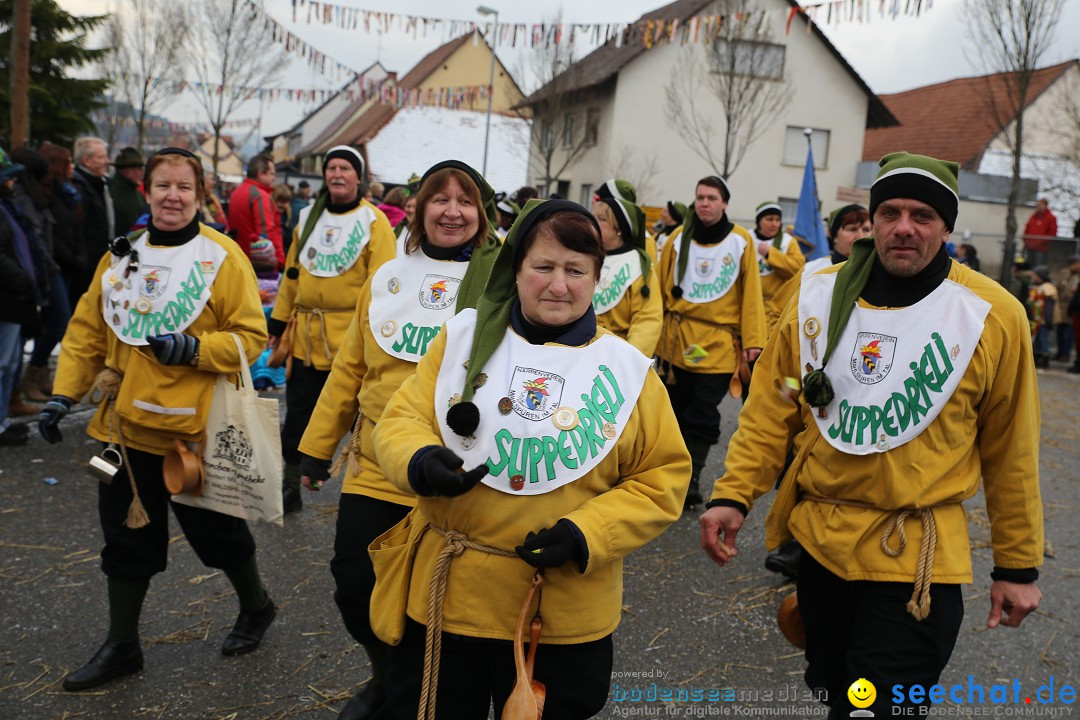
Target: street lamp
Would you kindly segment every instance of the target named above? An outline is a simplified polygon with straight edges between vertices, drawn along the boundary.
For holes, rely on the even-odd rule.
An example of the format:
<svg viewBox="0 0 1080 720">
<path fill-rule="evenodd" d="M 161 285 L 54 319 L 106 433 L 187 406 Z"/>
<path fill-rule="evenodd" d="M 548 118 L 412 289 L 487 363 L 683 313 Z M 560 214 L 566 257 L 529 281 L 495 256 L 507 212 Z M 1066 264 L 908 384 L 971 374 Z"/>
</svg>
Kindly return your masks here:
<svg viewBox="0 0 1080 720">
<path fill-rule="evenodd" d="M 497 36 L 498 16 L 498 11 L 483 5 L 477 6 L 477 12 L 483 16 L 494 15 L 494 20 L 492 34 L 492 41 L 490 44 L 491 57 L 488 92 L 482 173 L 486 178 L 492 104 L 492 98 L 494 90 L 494 72 L 496 59 L 494 47 Z"/>
</svg>

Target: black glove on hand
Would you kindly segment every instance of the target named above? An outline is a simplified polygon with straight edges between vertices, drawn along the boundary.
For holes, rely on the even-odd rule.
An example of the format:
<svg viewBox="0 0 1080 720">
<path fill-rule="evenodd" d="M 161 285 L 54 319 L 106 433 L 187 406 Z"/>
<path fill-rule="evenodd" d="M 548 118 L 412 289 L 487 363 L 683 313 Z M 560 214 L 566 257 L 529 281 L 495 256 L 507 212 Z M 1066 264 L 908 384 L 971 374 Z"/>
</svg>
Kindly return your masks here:
<svg viewBox="0 0 1080 720">
<path fill-rule="evenodd" d="M 418 452 L 425 453 L 420 463 L 418 476 L 413 484 L 419 495 L 454 497 L 466 493 L 478 484 L 488 473 L 488 467 L 485 463 L 465 472 L 460 471 L 464 461 L 452 451 L 444 447 L 424 448 Z"/>
<path fill-rule="evenodd" d="M 189 365 L 199 350 L 199 339 L 183 333 L 170 333 L 147 337 L 147 342 L 161 365 Z"/>
<path fill-rule="evenodd" d="M 300 476 L 310 478 L 312 484 L 311 489 L 316 490 L 320 488 L 322 484 L 330 475 L 330 461 L 316 458 L 306 455 L 302 455 L 299 467 L 300 469 Z"/>
<path fill-rule="evenodd" d="M 73 404 L 73 400 L 65 396 L 55 394 L 43 407 L 39 414 L 38 430 L 41 435 L 48 443 L 55 444 L 62 441 L 62 435 L 58 427 L 59 422 L 69 411 Z"/>
<path fill-rule="evenodd" d="M 586 551 L 573 523 L 563 518 L 552 528 L 528 533 L 523 544 L 515 548 L 518 555 L 526 562 L 535 568 L 549 568 L 558 567 L 573 559 L 577 560 L 580 570 L 584 572 Z"/>
</svg>

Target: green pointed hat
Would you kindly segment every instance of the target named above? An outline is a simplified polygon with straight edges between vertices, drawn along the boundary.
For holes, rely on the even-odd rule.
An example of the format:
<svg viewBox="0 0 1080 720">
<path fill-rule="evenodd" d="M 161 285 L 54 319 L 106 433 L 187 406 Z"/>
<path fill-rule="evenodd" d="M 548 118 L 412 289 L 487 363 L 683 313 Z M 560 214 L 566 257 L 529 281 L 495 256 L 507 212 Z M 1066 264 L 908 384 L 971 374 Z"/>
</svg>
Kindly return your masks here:
<svg viewBox="0 0 1080 720">
<path fill-rule="evenodd" d="M 626 200 L 632 203 L 637 203 L 636 196 L 636 191 L 634 187 L 630 182 L 625 180 L 612 178 L 601 184 L 597 190 L 596 195 L 602 199 L 613 197 Z"/>
<path fill-rule="evenodd" d="M 425 180 L 437 171 L 448 168 L 452 168 L 464 172 L 471 177 L 479 189 L 486 216 L 488 220 L 489 227 L 497 227 L 498 220 L 495 202 L 495 192 L 480 173 L 466 163 L 456 160 L 446 160 L 434 165 L 427 170 L 419 182 L 418 187 L 422 187 Z"/>
<path fill-rule="evenodd" d="M 543 218 L 557 212 L 574 212 L 586 216 L 595 227 L 597 239 L 601 235 L 599 226 L 594 216 L 579 204 L 566 200 L 546 200 L 532 199 L 527 202 L 509 231 L 499 250 L 490 273 L 486 288 L 476 305 L 477 315 L 469 358 L 467 362 L 465 384 L 461 392 L 461 400 L 450 407 L 446 417 L 447 424 L 457 435 L 466 436 L 474 433 L 479 423 L 479 408 L 471 401 L 478 386 L 477 380 L 485 365 L 504 337 L 514 302 L 518 300 L 517 284 L 514 271 L 521 243 Z"/>
</svg>

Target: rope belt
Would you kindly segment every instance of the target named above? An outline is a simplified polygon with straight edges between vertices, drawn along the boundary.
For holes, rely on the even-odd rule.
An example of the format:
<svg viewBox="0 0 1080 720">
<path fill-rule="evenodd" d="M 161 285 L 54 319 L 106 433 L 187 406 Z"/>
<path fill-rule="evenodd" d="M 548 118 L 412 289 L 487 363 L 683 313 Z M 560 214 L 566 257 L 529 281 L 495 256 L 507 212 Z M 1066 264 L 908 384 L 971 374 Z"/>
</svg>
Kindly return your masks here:
<svg viewBox="0 0 1080 720">
<path fill-rule="evenodd" d="M 99 403 L 102 412 L 108 416 L 109 445 L 114 445 L 114 436 L 119 446 L 121 456 L 133 496 L 124 524 L 127 528 L 138 529 L 149 525 L 149 518 L 139 495 L 134 476 L 134 472 L 128 457 L 127 447 L 120 424 L 120 420 L 115 404 L 124 376 L 117 371 L 107 367 L 95 377 L 89 399 L 90 403 Z"/>
<path fill-rule="evenodd" d="M 678 351 L 679 330 L 685 317 L 682 313 L 668 311 L 664 316 L 664 325 L 663 332 L 668 336 L 668 341 L 665 345 L 665 353 L 660 356 L 661 367 L 666 366 L 666 371 L 662 374 L 667 385 L 675 384 L 676 380 L 673 370 L 674 365 L 672 361 Z M 706 319 L 694 317 L 691 320 L 729 333 L 732 337 L 736 354 L 736 365 L 740 362 L 741 354 L 739 341 L 740 335 L 740 328 L 734 325 L 716 323 Z M 669 328 L 673 323 L 674 327 Z"/>
<path fill-rule="evenodd" d="M 468 549 L 504 557 L 516 557 L 516 553 L 481 544 L 470 539 L 463 533 L 453 530 L 446 530 L 434 525 L 428 526 L 445 537 L 446 544 L 437 558 L 430 582 L 429 591 L 423 677 L 417 720 L 434 720 L 441 652 L 441 637 L 443 617 L 443 607 L 451 561 Z"/>
<path fill-rule="evenodd" d="M 898 557 L 904 552 L 907 542 L 904 523 L 909 517 L 918 518 L 921 522 L 923 533 L 916 566 L 913 594 L 906 606 L 907 611 L 917 620 L 922 620 L 929 616 L 931 602 L 930 589 L 937 536 L 936 522 L 933 512 L 935 508 L 958 504 L 960 502 L 948 502 L 922 508 L 903 508 L 893 511 L 883 531 L 880 541 L 881 550 L 889 557 Z M 872 504 L 858 501 L 802 494 L 799 499 L 820 503 L 882 511 Z M 888 544 L 894 532 L 898 535 L 898 544 L 895 549 Z"/>
<path fill-rule="evenodd" d="M 334 357 L 330 350 L 330 344 L 326 330 L 324 315 L 330 313 L 354 312 L 356 307 L 344 308 L 314 308 L 297 305 L 294 310 L 298 313 L 313 315 L 319 321 L 321 337 L 324 347 L 324 355 L 327 360 L 332 361 Z M 311 326 L 313 319 L 309 321 L 308 330 L 304 337 L 306 353 L 305 366 L 310 368 L 312 355 Z"/>
</svg>

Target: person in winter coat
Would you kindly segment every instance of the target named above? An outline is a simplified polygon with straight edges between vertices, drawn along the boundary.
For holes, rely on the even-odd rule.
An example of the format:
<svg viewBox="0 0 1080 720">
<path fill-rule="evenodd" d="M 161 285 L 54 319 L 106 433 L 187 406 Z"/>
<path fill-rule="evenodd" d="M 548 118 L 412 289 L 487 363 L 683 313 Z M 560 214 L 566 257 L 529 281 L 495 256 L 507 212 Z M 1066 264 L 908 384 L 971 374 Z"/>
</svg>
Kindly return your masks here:
<svg viewBox="0 0 1080 720">
<path fill-rule="evenodd" d="M 373 680 L 351 699 L 339 716 L 340 720 L 370 718 L 386 698 L 386 645 L 375 635 L 370 623 L 370 607 L 375 578 L 367 548 L 372 541 L 402 518 L 415 503 L 415 496 L 389 482 L 376 458 L 371 436 L 391 395 L 413 372 L 445 321 L 464 308 L 474 307 L 486 282 L 499 245 L 486 212 L 493 193 L 485 180 L 470 166 L 453 160 L 436 164 L 421 178 L 415 227 L 401 253 L 372 272 L 360 293 L 353 318 L 300 444 L 302 473 L 306 486 L 316 490 L 330 475 L 329 465 L 342 437 L 352 428 L 352 437 L 339 463 L 346 466 L 331 566 L 336 586 L 335 599 L 348 632 L 365 648 L 372 664 Z"/>
<path fill-rule="evenodd" d="M 82 214 L 80 220 L 81 237 L 85 251 L 87 263 L 84 273 L 70 290 L 69 297 L 78 298 L 87 290 L 97 262 L 107 251 L 109 244 L 116 235 L 115 216 L 112 197 L 109 191 L 109 181 L 106 175 L 108 164 L 108 147 L 102 139 L 93 137 L 82 137 L 76 140 L 73 153 L 75 166 L 72 182 L 79 195 L 82 205 Z"/>
<path fill-rule="evenodd" d="M 501 248 L 477 310 L 464 310 L 448 320 L 411 376 L 392 397 L 372 435 L 377 458 L 394 488 L 418 496 L 416 509 L 372 545 L 373 557 L 392 546 L 407 550 L 377 569 L 398 571 L 403 582 L 375 587 L 389 602 L 372 601 L 372 614 L 390 647 L 386 704 L 376 718 L 412 718 L 421 702 L 435 716 L 486 718 L 492 705 L 499 718 L 515 681 L 513 640 L 519 612 L 542 617 L 533 676 L 546 686 L 545 718 L 586 718 L 600 713 L 608 698 L 613 658 L 612 636 L 622 616 L 622 559 L 654 539 L 678 518 L 691 466 L 662 384 L 645 355 L 597 325 L 591 301 L 604 259 L 600 228 L 588 210 L 568 200 L 529 201 Z M 540 571 L 545 585 L 537 605 L 520 610 Z"/>
<path fill-rule="evenodd" d="M 364 162 L 360 153 L 347 145 L 331 148 L 323 158 L 324 184 L 314 204 L 302 209 L 290 248 L 287 269 L 280 284 L 268 327 L 271 347 L 276 347 L 288 330 L 285 342 L 291 343 L 291 369 L 286 387 L 286 414 L 281 436 L 284 464 L 283 491 L 286 512 L 301 510 L 299 444 L 349 327 L 362 288 L 375 268 L 394 256 L 394 237 L 384 215 L 359 195 L 360 178 L 364 175 Z"/>
<path fill-rule="evenodd" d="M 245 521 L 213 511 L 172 502 L 164 482 L 164 458 L 177 440 L 190 446 L 203 438 L 217 374 L 238 372 L 257 357 L 266 344 L 265 324 L 252 267 L 234 241 L 196 221 L 203 190 L 201 162 L 190 151 L 167 147 L 149 158 L 145 174 L 152 217 L 146 231 L 117 239 L 98 263 L 90 289 L 80 300 L 62 343 L 52 398 L 40 412 L 39 432 L 50 445 L 62 441 L 60 422 L 74 403 L 94 388 L 103 399 L 86 432 L 101 444 L 96 467 L 114 469 L 98 485 L 97 507 L 105 542 L 101 555 L 108 586 L 109 624 L 107 640 L 85 666 L 67 675 L 62 686 L 69 691 L 87 690 L 141 670 L 144 661 L 139 639 L 139 615 L 152 577 L 165 570 L 169 543 L 168 510 L 170 505 L 192 549 L 205 565 L 222 570 L 235 589 L 241 607 L 235 625 L 222 643 L 221 654 L 231 656 L 254 651 L 277 613 L 262 583 L 255 558 L 256 545 Z"/>
<path fill-rule="evenodd" d="M 280 271 L 284 269 L 285 258 L 279 214 L 271 198 L 276 172 L 273 160 L 268 155 L 257 155 L 248 162 L 246 179 L 231 193 L 228 205 L 228 225 L 238 245 L 251 260 L 256 270 L 260 272 Z"/>
</svg>

